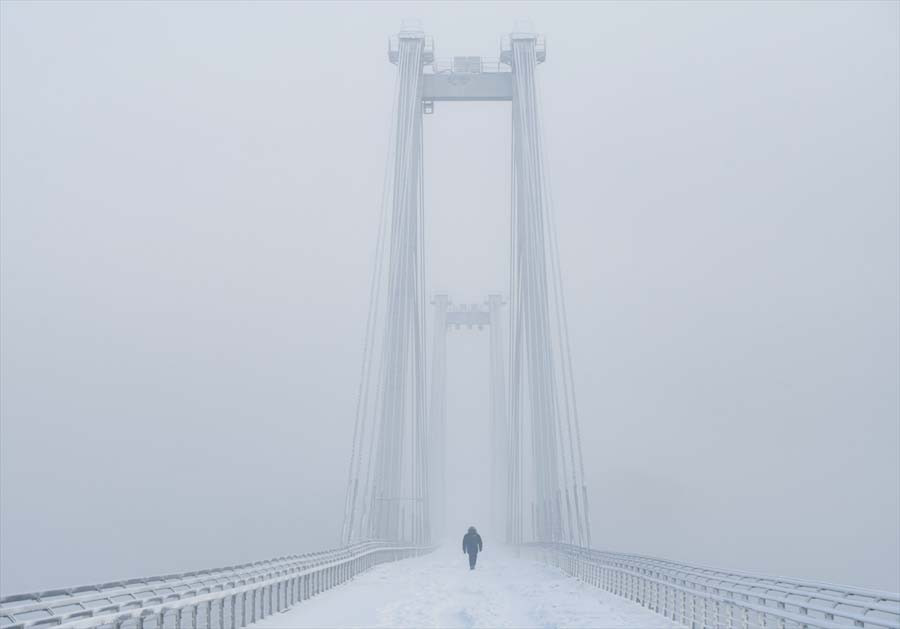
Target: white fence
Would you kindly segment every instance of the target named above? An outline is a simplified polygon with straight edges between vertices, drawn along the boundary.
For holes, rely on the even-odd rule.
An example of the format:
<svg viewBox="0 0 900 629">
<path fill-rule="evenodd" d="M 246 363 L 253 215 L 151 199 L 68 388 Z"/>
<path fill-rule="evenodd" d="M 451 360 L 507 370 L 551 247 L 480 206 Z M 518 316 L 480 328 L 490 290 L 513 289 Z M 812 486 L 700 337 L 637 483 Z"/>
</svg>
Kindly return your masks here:
<svg viewBox="0 0 900 629">
<path fill-rule="evenodd" d="M 0 597 L 0 628 L 5 629 L 26 629 L 61 626 L 70 629 L 237 629 L 302 601 L 346 581 L 377 564 L 424 554 L 432 549 L 397 545 L 385 542 L 366 542 L 338 549 L 303 555 L 296 555 L 230 567 L 105 583 Z"/>
<path fill-rule="evenodd" d="M 587 583 L 635 602 L 674 621 L 693 628 L 724 627 L 746 629 L 760 627 L 841 629 L 847 627 L 900 628 L 900 594 L 786 578 L 727 571 L 644 556 L 605 552 L 568 545 L 567 544 L 525 544 L 526 549 L 540 559 Z"/>
</svg>

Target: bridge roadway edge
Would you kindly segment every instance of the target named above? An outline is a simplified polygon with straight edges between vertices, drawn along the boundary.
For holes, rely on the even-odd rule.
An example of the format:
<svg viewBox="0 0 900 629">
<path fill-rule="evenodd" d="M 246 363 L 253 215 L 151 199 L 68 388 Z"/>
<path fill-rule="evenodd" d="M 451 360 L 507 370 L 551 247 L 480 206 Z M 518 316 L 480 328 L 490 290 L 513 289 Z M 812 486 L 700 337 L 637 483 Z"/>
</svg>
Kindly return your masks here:
<svg viewBox="0 0 900 629">
<path fill-rule="evenodd" d="M 290 556 L 235 566 L 0 597 L 0 629 L 28 629 L 60 626 L 69 629 L 238 629 L 298 604 L 347 581 L 377 565 L 431 553 L 435 546 L 419 547 L 371 541 L 322 552 Z M 530 543 L 516 547 L 517 553 L 557 568 L 564 573 L 601 590 L 633 602 L 669 620 L 691 627 L 743 627 L 770 626 L 830 629 L 853 626 L 900 629 L 900 594 L 788 578 L 722 570 L 639 555 L 606 552 L 559 543 Z"/>
</svg>

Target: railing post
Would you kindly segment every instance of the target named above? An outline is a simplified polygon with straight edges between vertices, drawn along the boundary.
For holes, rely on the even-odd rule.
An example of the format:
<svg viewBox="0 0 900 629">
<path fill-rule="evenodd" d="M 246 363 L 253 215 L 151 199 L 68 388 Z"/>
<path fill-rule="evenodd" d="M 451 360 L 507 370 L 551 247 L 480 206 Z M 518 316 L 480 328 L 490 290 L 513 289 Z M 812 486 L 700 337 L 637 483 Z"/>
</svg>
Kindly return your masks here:
<svg viewBox="0 0 900 629">
<path fill-rule="evenodd" d="M 663 585 L 655 581 L 653 582 L 654 602 L 654 612 L 658 614 L 665 611 L 664 608 L 664 598 L 665 594 Z M 656 576 L 655 574 L 651 573 L 651 576 Z"/>
<path fill-rule="evenodd" d="M 668 581 L 665 586 L 665 602 L 664 606 L 666 611 L 666 617 L 673 620 L 677 619 L 677 594 L 675 590 L 671 588 Z"/>
<path fill-rule="evenodd" d="M 703 604 L 703 620 L 702 627 L 705 629 L 712 626 L 712 620 L 711 622 L 712 612 L 712 607 L 711 603 L 704 593 Z"/>
</svg>

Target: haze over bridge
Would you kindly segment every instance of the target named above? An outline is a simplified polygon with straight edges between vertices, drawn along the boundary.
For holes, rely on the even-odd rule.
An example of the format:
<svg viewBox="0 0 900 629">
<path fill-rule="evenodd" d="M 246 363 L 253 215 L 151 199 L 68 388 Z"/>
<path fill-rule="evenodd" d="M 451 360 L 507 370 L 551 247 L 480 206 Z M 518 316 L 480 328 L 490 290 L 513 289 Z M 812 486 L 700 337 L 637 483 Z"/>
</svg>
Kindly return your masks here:
<svg viewBox="0 0 900 629">
<path fill-rule="evenodd" d="M 672 622 L 697 626 L 898 626 L 898 595 L 798 580 L 742 574 L 593 549 L 583 457 L 552 206 L 543 153 L 536 67 L 547 58 L 542 38 L 528 31 L 513 32 L 503 43 L 498 61 L 463 56 L 445 64 L 435 57 L 433 43 L 422 31 L 410 28 L 396 36 L 389 53 L 399 72 L 392 150 L 375 262 L 340 549 L 239 566 L 5 597 L 1 614 L 4 626 L 129 627 L 235 627 L 255 623 L 365 573 L 355 584 L 328 594 L 337 606 L 311 624 L 332 616 L 336 608 L 361 609 L 353 590 L 371 576 L 388 577 L 388 589 L 406 597 L 420 589 L 428 594 L 422 606 L 380 619 L 404 624 L 522 624 L 577 624 L 578 618 L 512 614 L 519 604 L 504 605 L 498 589 L 511 582 L 520 588 L 510 600 L 538 600 L 549 592 L 528 589 L 535 581 L 559 579 L 530 562 L 538 559 L 586 583 L 656 612 L 660 626 Z M 450 310 L 449 297 L 429 298 L 424 276 L 422 116 L 435 111 L 436 103 L 468 101 L 510 101 L 513 133 L 512 172 L 511 274 L 505 307 L 500 296 L 489 297 L 487 309 Z M 496 509 L 494 529 L 503 530 L 509 553 L 487 568 L 480 586 L 494 604 L 468 604 L 466 584 L 452 577 L 452 559 L 433 550 L 445 509 L 442 482 L 445 418 L 442 340 L 447 324 L 490 327 L 492 492 Z M 652 616 L 606 596 L 609 613 L 642 627 Z M 400 565 L 412 566 L 417 578 L 404 589 L 389 586 L 401 578 Z M 445 601 L 447 614 L 433 618 L 415 615 L 438 600 Z M 435 303 L 431 361 L 426 350 L 430 302 Z M 316 610 L 311 603 L 298 606 L 295 623 Z M 584 615 L 584 606 L 574 605 L 590 622 L 611 622 L 608 617 Z M 593 592 L 571 581 L 560 580 L 587 597 Z M 501 306 L 508 310 L 508 330 L 502 326 Z M 411 562 L 375 569 L 377 565 L 400 560 Z M 520 572 L 531 576 L 524 583 L 513 578 Z"/>
</svg>

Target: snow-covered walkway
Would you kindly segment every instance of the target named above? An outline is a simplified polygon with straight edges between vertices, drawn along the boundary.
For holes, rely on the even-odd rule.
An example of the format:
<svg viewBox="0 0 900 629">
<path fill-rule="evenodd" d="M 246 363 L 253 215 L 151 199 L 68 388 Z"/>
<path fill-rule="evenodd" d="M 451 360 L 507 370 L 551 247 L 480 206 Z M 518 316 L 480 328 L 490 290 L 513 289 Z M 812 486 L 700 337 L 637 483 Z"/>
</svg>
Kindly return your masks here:
<svg viewBox="0 0 900 629">
<path fill-rule="evenodd" d="M 469 571 L 466 556 L 459 550 L 443 548 L 434 553 L 418 558 L 380 565 L 348 582 L 297 605 L 284 613 L 271 616 L 255 624 L 254 629 L 292 629 L 317 627 L 541 627 L 642 628 L 679 626 L 630 602 L 582 583 L 538 562 L 513 557 L 502 549 L 487 548 L 479 556 L 477 570 Z"/>
</svg>

